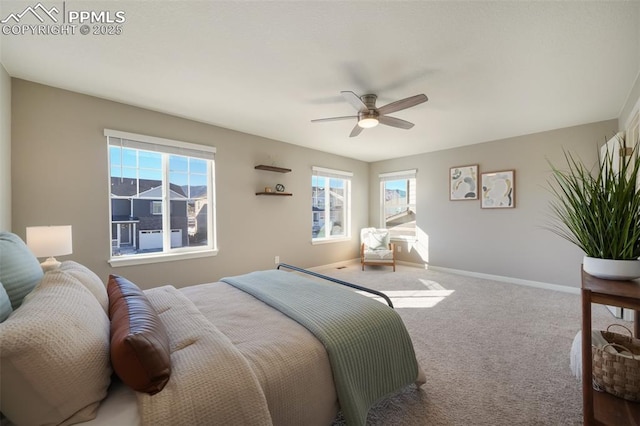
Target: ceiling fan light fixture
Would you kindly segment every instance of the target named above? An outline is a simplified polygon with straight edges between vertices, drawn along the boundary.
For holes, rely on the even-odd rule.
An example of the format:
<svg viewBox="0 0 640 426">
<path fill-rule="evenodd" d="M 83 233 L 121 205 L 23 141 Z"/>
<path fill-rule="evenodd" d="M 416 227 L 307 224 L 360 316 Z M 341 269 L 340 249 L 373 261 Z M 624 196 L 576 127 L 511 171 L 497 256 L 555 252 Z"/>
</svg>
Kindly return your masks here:
<svg viewBox="0 0 640 426">
<path fill-rule="evenodd" d="M 402 129 L 410 129 L 415 125 L 405 120 L 389 116 L 388 114 L 410 108 L 427 101 L 427 96 L 423 94 L 413 96 L 396 101 L 378 108 L 376 106 L 377 95 L 373 94 L 368 94 L 360 96 L 353 92 L 349 91 L 342 91 L 341 93 L 344 99 L 355 108 L 358 112 L 357 116 L 345 116 L 310 120 L 313 122 L 320 122 L 341 120 L 357 118 L 357 122 L 350 133 L 349 137 L 354 137 L 359 135 L 363 129 L 373 128 L 380 124 Z"/>
<path fill-rule="evenodd" d="M 367 117 L 360 119 L 358 122 L 358 126 L 362 128 L 372 128 L 378 125 L 379 123 L 378 119 L 374 117 Z"/>
</svg>

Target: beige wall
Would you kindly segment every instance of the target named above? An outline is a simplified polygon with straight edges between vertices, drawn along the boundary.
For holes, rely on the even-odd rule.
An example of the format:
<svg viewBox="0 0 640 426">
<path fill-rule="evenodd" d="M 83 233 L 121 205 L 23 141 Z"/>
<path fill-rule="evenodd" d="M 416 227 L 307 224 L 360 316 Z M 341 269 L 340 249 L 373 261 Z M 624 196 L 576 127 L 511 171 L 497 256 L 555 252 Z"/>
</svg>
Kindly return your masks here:
<svg viewBox="0 0 640 426">
<path fill-rule="evenodd" d="M 11 79 L 1 63 L 0 65 L 0 231 L 7 231 L 11 230 Z"/>
<path fill-rule="evenodd" d="M 640 98 L 640 75 L 639 73 L 632 88 L 629 96 L 622 110 L 618 119 L 618 126 L 620 130 L 625 130 L 633 116 L 638 113 L 638 102 Z"/>
<path fill-rule="evenodd" d="M 12 230 L 24 238 L 26 226 L 71 224 L 74 228 L 74 254 L 65 258 L 84 263 L 105 279 L 110 272 L 123 275 L 146 287 L 170 283 L 180 286 L 216 280 L 223 276 L 274 267 L 273 257 L 279 254 L 281 261 L 305 267 L 321 265 L 356 258 L 358 251 L 358 232 L 361 227 L 380 224 L 378 173 L 418 168 L 418 226 L 423 233 L 417 246 L 404 246 L 399 259 L 409 262 L 554 284 L 579 287 L 580 250 L 544 229 L 549 198 L 545 182 L 549 174 L 548 158 L 557 163 L 562 161 L 562 148 L 570 149 L 587 161 L 596 161 L 596 148 L 617 130 L 617 121 L 613 120 L 370 164 L 275 141 L 21 80 L 12 79 L 12 192 Z M 216 257 L 111 269 L 107 262 L 109 252 L 108 215 L 108 182 L 104 128 L 108 128 L 216 146 L 218 242 L 220 253 Z M 312 165 L 353 171 L 353 237 L 350 242 L 318 245 L 310 245 L 310 178 Z M 516 209 L 482 210 L 478 201 L 448 201 L 448 179 L 450 166 L 479 163 L 480 171 L 516 169 Z M 294 197 L 258 197 L 253 194 L 264 186 L 282 182 Z M 293 172 L 283 175 L 254 170 L 254 166 L 261 163 L 291 168 Z"/>
<path fill-rule="evenodd" d="M 547 283 L 579 287 L 582 252 L 571 244 L 544 229 L 550 196 L 545 184 L 550 171 L 546 158 L 558 165 L 562 164 L 563 148 L 577 154 L 586 162 L 595 164 L 597 160 L 597 147 L 617 131 L 617 119 L 573 127 L 398 159 L 372 163 L 370 183 L 370 224 L 378 225 L 380 220 L 378 173 L 417 168 L 418 213 L 416 222 L 423 233 L 417 247 L 403 251 L 399 258 L 408 262 L 427 263 L 434 266 Z M 515 169 L 516 209 L 480 209 L 480 201 L 449 201 L 449 188 L 448 179 L 450 167 L 478 163 L 480 172 Z"/>
<path fill-rule="evenodd" d="M 630 88 L 630 92 L 626 101 L 622 107 L 618 119 L 619 129 L 623 131 L 631 119 L 638 111 L 640 95 L 640 72 L 639 72 L 634 83 L 633 87 Z M 640 31 L 636 31 L 636 35 L 638 40 L 638 49 L 637 53 L 638 63 L 640 63 Z M 639 13 L 638 14 L 640 17 L 640 1 L 635 5 Z"/>
<path fill-rule="evenodd" d="M 13 207 L 13 231 L 24 238 L 26 225 L 73 225 L 73 254 L 59 259 L 73 259 L 90 267 L 106 280 L 109 273 L 123 275 L 145 288 L 156 285 L 171 284 L 179 286 L 214 281 L 224 276 L 274 267 L 274 256 L 280 256 L 281 261 L 304 267 L 327 264 L 358 256 L 358 230 L 367 224 L 367 194 L 369 165 L 363 162 L 221 128 L 13 78 L 12 83 Z M 107 262 L 109 253 L 107 144 L 103 132 L 104 127 L 113 129 L 215 146 L 217 150 L 216 158 L 217 220 L 219 256 L 214 257 L 127 267 L 111 268 Z M 353 220 L 354 237 L 350 242 L 311 245 L 311 169 L 315 165 L 353 172 Z M 282 182 L 293 197 L 274 197 L 256 196 L 255 191 Z M 291 168 L 292 173 L 280 174 L 254 170 L 254 166 L 261 163 Z"/>
</svg>

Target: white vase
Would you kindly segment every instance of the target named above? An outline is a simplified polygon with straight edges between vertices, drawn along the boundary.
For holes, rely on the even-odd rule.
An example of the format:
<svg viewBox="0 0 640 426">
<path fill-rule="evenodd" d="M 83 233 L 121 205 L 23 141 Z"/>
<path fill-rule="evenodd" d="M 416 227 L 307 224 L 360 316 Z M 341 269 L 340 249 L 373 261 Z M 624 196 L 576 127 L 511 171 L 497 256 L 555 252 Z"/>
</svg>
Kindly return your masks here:
<svg viewBox="0 0 640 426">
<path fill-rule="evenodd" d="M 640 260 L 619 260 L 596 258 L 585 256 L 583 260 L 583 267 L 584 271 L 593 276 L 604 279 L 613 280 L 630 280 L 640 278 Z"/>
</svg>

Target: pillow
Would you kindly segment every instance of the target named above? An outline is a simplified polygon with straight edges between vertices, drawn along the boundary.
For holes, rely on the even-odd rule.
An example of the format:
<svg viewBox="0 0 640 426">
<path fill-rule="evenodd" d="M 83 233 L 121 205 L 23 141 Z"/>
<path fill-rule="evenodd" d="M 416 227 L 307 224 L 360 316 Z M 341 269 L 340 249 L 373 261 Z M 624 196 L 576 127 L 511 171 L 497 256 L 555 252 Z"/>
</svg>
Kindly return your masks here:
<svg viewBox="0 0 640 426">
<path fill-rule="evenodd" d="M 0 283 L 0 322 L 3 322 L 10 315 L 13 310 L 11 305 L 10 300 L 1 282 Z"/>
<path fill-rule="evenodd" d="M 106 287 L 100 278 L 92 271 L 86 267 L 74 261 L 63 261 L 59 269 L 68 273 L 80 281 L 96 298 L 105 311 L 105 314 L 108 314 L 108 308 L 109 302 Z"/>
<path fill-rule="evenodd" d="M 367 237 L 367 241 L 366 245 L 369 249 L 374 250 L 389 250 L 389 232 L 386 230 L 376 230 L 374 231 L 370 231 Z"/>
<path fill-rule="evenodd" d="M 106 396 L 112 373 L 109 361 L 109 319 L 94 296 L 76 278 L 62 271 L 53 271 L 47 273 L 37 287 L 26 297 L 19 309 L 15 310 L 7 320 L 0 324 L 0 369 L 2 376 L 0 383 L 0 410 L 13 424 L 22 425 L 73 423 L 85 421 L 95 418 L 100 401 Z"/>
<path fill-rule="evenodd" d="M 162 390 L 170 378 L 171 370 L 169 341 L 166 330 L 153 307 L 144 294 L 136 285 L 124 278 L 110 274 L 107 288 L 109 299 L 109 316 L 111 320 L 111 362 L 116 373 L 124 383 L 136 391 L 148 393 L 152 395 Z"/>
<path fill-rule="evenodd" d="M 15 234 L 8 232 L 0 232 L 0 280 L 11 302 L 12 308 L 15 310 L 20 306 L 24 297 L 36 286 L 43 276 L 43 271 L 37 259 L 22 240 Z"/>
</svg>

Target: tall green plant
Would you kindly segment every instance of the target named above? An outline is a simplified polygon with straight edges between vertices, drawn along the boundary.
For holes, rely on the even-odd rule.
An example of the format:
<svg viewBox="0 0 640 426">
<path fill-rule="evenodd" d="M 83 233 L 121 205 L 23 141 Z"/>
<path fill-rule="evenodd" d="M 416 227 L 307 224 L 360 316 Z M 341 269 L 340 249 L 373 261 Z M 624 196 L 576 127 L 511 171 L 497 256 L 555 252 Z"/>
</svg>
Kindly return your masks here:
<svg viewBox="0 0 640 426">
<path fill-rule="evenodd" d="M 568 152 L 564 151 L 567 169 L 561 170 L 548 161 L 552 169 L 552 177 L 550 185 L 554 198 L 550 205 L 555 220 L 547 228 L 556 234 L 581 248 L 587 256 L 606 259 L 631 260 L 640 258 L 640 193 L 636 189 L 636 184 L 640 170 L 640 161 L 634 161 L 635 155 L 620 157 L 620 166 L 618 171 L 613 169 L 616 153 L 607 153 L 604 158 L 600 158 L 599 165 L 593 172 Z"/>
</svg>

